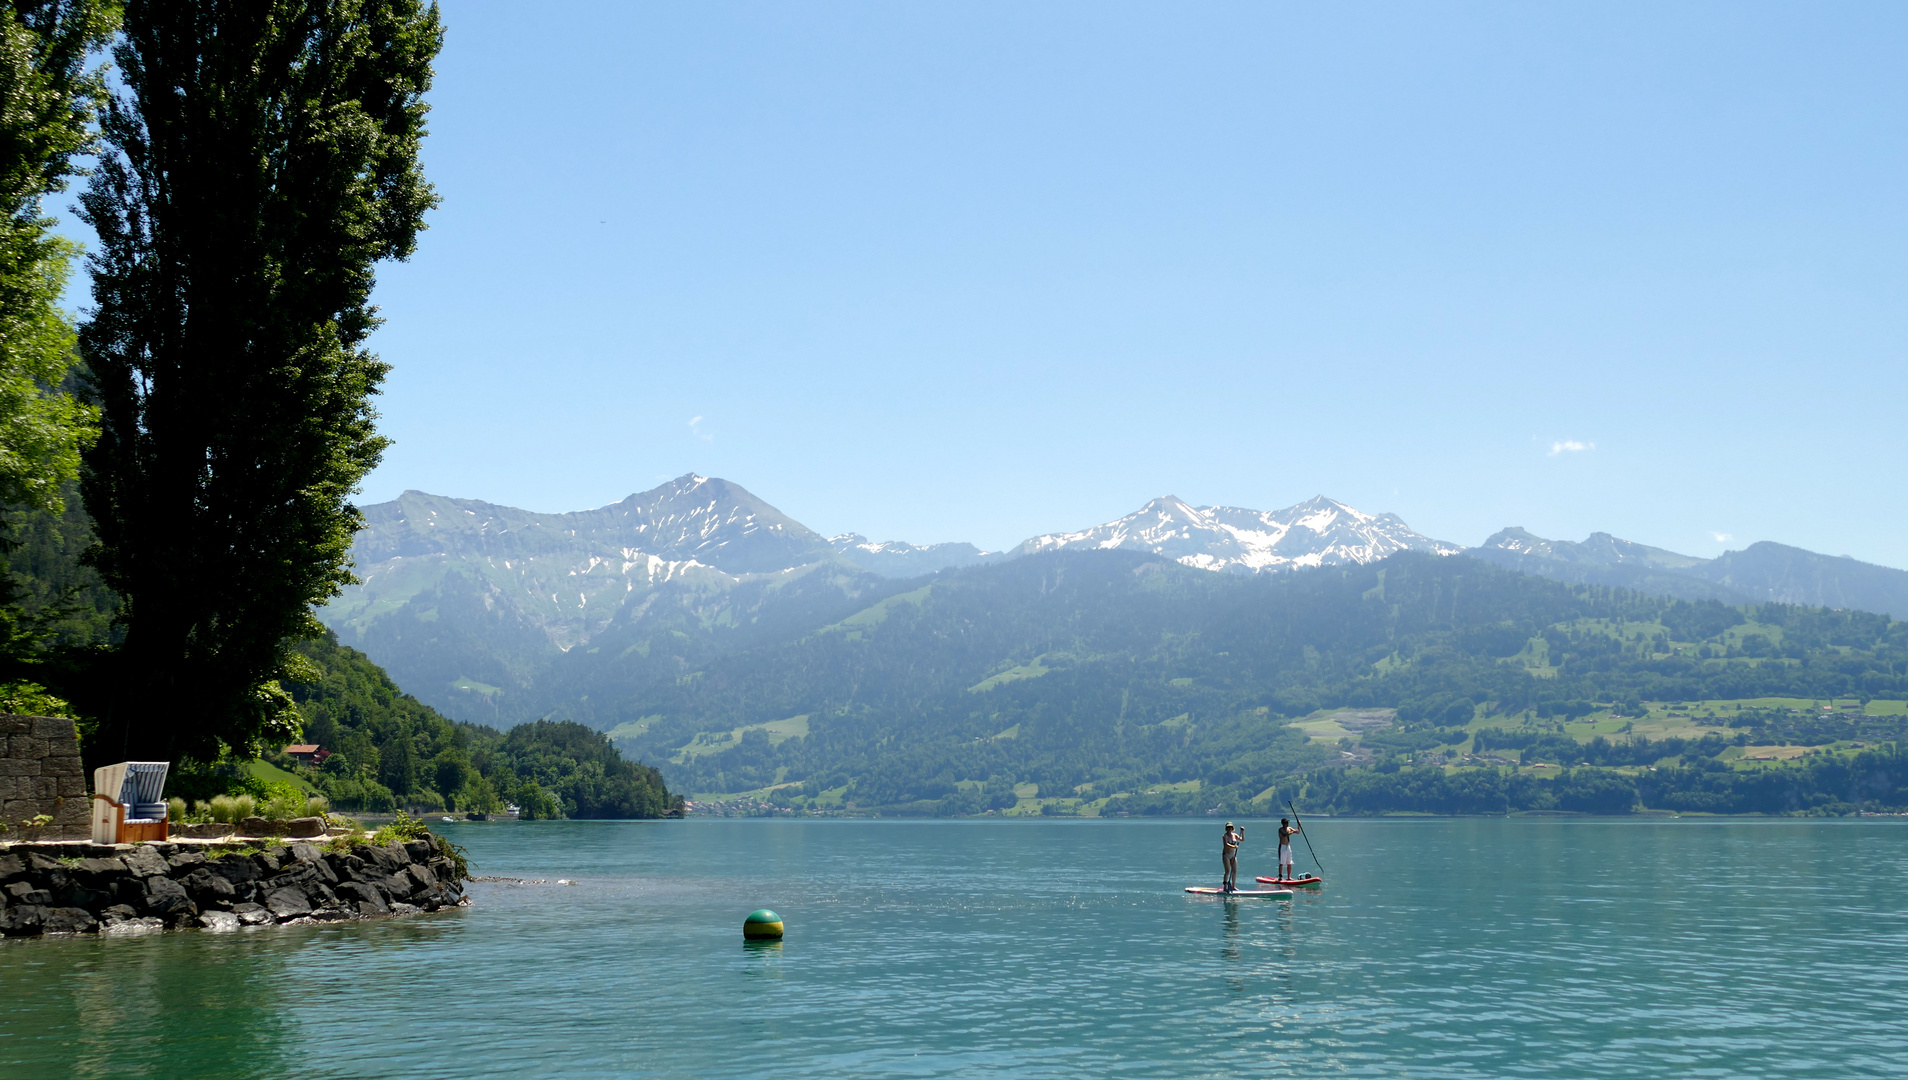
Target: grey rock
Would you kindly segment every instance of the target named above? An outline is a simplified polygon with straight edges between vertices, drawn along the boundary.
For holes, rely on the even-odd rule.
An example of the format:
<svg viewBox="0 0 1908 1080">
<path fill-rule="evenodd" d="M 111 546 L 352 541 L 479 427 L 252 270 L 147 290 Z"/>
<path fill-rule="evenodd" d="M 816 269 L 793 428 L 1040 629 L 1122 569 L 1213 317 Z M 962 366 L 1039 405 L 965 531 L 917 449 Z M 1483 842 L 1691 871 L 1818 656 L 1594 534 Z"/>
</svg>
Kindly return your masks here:
<svg viewBox="0 0 1908 1080">
<path fill-rule="evenodd" d="M 275 918 L 284 921 L 309 914 L 312 909 L 308 899 L 302 890 L 294 887 L 279 888 L 270 893 L 265 904 Z"/>
<path fill-rule="evenodd" d="M 72 934 L 96 932 L 99 928 L 98 922 L 92 914 L 80 907 L 55 907 L 48 909 L 42 918 L 42 932 L 48 934 Z"/>
<path fill-rule="evenodd" d="M 315 909 L 309 917 L 312 921 L 323 922 L 342 921 L 351 919 L 356 917 L 355 912 L 333 907 Z"/>
<path fill-rule="evenodd" d="M 392 915 L 406 915 L 418 913 L 422 910 L 420 907 L 407 903 L 395 902 L 389 905 Z"/>
<path fill-rule="evenodd" d="M 14 937 L 39 935 L 46 910 L 44 906 L 15 904 L 0 912 L 0 935 Z"/>
<path fill-rule="evenodd" d="M 173 876 L 178 877 L 190 873 L 193 869 L 204 865 L 207 861 L 203 853 L 191 850 L 178 852 L 169 856 L 167 862 Z"/>
<path fill-rule="evenodd" d="M 0 855 L 0 882 L 10 881 L 26 874 L 26 867 L 24 861 L 16 854 L 9 853 Z"/>
<path fill-rule="evenodd" d="M 72 872 L 74 880 L 80 885 L 93 892 L 107 892 L 111 890 L 113 883 L 127 874 L 127 868 L 122 859 L 111 857 L 99 858 L 82 858 Z"/>
<path fill-rule="evenodd" d="M 326 855 L 326 862 L 333 870 L 336 877 L 340 880 L 362 880 L 370 864 L 356 855 L 348 852 L 333 852 Z"/>
<path fill-rule="evenodd" d="M 336 890 L 337 894 L 348 901 L 355 902 L 361 912 L 370 909 L 369 913 L 382 915 L 390 913 L 390 907 L 385 898 L 375 886 L 368 883 L 352 881 L 340 884 Z"/>
<path fill-rule="evenodd" d="M 275 835 L 274 823 L 261 817 L 244 817 L 238 824 L 239 834 L 244 836 L 259 837 Z"/>
<path fill-rule="evenodd" d="M 231 883 L 237 885 L 258 880 L 261 872 L 259 866 L 251 858 L 235 854 L 221 857 L 208 863 L 207 869 Z"/>
<path fill-rule="evenodd" d="M 413 863 L 425 863 L 434 855 L 434 846 L 428 839 L 416 839 L 405 842 L 402 846 L 405 852 Z"/>
<path fill-rule="evenodd" d="M 317 873 L 308 865 L 293 864 L 293 866 L 285 872 L 260 882 L 260 888 L 268 894 L 287 887 L 301 887 L 317 881 Z"/>
<path fill-rule="evenodd" d="M 412 892 L 433 891 L 438 885 L 436 877 L 429 869 L 420 865 L 413 865 L 406 868 L 401 877 L 408 878 L 412 885 Z"/>
<path fill-rule="evenodd" d="M 95 910 L 111 903 L 113 899 L 110 884 L 106 884 L 103 890 L 88 888 L 75 882 L 69 882 L 66 888 L 60 891 L 55 898 L 59 905 Z"/>
<path fill-rule="evenodd" d="M 234 906 L 231 913 L 244 925 L 261 925 L 268 924 L 274 921 L 272 914 L 268 909 L 255 903 L 242 903 Z"/>
<path fill-rule="evenodd" d="M 373 865 L 386 874 L 394 873 L 402 869 L 409 860 L 394 844 L 381 846 L 368 844 L 355 849 L 357 855 L 367 863 Z"/>
<path fill-rule="evenodd" d="M 145 908 L 156 915 L 168 917 L 173 916 L 189 908 L 196 910 L 186 890 L 180 883 L 165 877 L 146 878 L 145 891 Z"/>
<path fill-rule="evenodd" d="M 293 859 L 300 863 L 310 864 L 321 860 L 323 855 L 319 848 L 311 844 L 303 843 L 289 845 L 288 850 Z"/>
<path fill-rule="evenodd" d="M 205 867 L 199 867 L 186 876 L 183 883 L 195 902 L 202 906 L 217 904 L 229 904 L 237 898 L 237 893 L 232 883 Z"/>
<path fill-rule="evenodd" d="M 220 911 L 209 911 L 201 913 L 198 917 L 201 928 L 213 931 L 235 931 L 242 925 L 240 917 L 230 912 Z"/>
<path fill-rule="evenodd" d="M 283 834 L 289 837 L 318 837 L 325 835 L 325 824 L 323 818 L 316 817 L 295 818 L 285 823 Z"/>
<path fill-rule="evenodd" d="M 137 917 L 137 912 L 133 907 L 122 904 L 117 904 L 105 908 L 100 912 L 98 917 L 103 924 L 127 920 Z"/>
<path fill-rule="evenodd" d="M 50 890 L 35 887 L 30 881 L 18 881 L 6 886 L 4 890 L 8 896 L 10 903 L 21 905 L 46 905 L 51 903 L 52 897 Z"/>
<path fill-rule="evenodd" d="M 161 854 L 149 845 L 135 845 L 121 858 L 133 875 L 143 878 L 168 875 L 171 868 Z"/>
</svg>

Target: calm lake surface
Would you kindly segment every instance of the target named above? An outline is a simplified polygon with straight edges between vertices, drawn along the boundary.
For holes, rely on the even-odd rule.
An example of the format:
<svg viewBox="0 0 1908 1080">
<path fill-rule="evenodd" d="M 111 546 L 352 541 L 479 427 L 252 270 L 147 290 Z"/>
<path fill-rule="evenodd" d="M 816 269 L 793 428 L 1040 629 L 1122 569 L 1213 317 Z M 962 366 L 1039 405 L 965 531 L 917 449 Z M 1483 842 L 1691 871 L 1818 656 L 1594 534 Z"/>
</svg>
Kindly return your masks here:
<svg viewBox="0 0 1908 1080">
<path fill-rule="evenodd" d="M 1657 820 L 1324 820 L 1311 823 L 1327 886 L 1289 901 L 1225 901 L 1185 896 L 1181 885 L 1217 883 L 1220 821 L 691 821 L 684 823 L 555 822 L 440 825 L 489 875 L 578 879 L 576 886 L 475 884 L 473 909 L 411 919 L 235 933 L 0 942 L 0 1077 L 628 1077 L 1228 1076 L 1283 1071 L 1382 1077 L 1908 1076 L 1908 823 Z M 777 947 L 742 943 L 743 915 L 765 905 L 784 916 L 789 936 Z M 1274 823 L 1250 822 L 1241 876 L 1270 872 Z"/>
</svg>

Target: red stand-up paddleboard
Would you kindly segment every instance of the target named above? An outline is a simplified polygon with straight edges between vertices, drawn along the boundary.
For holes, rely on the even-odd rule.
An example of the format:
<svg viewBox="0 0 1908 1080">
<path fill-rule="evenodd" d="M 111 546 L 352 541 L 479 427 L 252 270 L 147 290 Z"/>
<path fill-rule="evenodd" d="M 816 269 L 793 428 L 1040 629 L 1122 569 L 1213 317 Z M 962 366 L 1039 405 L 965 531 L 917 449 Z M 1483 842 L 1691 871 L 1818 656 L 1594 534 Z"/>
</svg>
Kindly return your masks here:
<svg viewBox="0 0 1908 1080">
<path fill-rule="evenodd" d="M 1288 898 L 1293 896 L 1291 889 L 1234 889 L 1229 891 L 1216 887 L 1194 886 L 1185 888 L 1185 892 L 1190 894 L 1244 898 Z"/>
<path fill-rule="evenodd" d="M 1307 875 L 1302 877 L 1290 879 L 1262 876 L 1258 877 L 1254 880 L 1259 884 L 1289 887 L 1317 888 L 1322 886 L 1322 878 L 1317 875 Z"/>
</svg>

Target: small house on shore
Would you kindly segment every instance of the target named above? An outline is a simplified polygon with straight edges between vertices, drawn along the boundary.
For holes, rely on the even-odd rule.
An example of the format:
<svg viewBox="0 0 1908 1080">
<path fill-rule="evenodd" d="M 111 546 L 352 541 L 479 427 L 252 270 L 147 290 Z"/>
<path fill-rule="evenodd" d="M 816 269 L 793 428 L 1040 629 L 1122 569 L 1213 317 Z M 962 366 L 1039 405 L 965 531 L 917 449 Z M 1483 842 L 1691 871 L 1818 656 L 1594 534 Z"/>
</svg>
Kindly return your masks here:
<svg viewBox="0 0 1908 1080">
<path fill-rule="evenodd" d="M 332 753 L 317 744 L 293 744 L 284 748 L 284 753 L 303 765 L 315 768 L 321 766 Z"/>
</svg>

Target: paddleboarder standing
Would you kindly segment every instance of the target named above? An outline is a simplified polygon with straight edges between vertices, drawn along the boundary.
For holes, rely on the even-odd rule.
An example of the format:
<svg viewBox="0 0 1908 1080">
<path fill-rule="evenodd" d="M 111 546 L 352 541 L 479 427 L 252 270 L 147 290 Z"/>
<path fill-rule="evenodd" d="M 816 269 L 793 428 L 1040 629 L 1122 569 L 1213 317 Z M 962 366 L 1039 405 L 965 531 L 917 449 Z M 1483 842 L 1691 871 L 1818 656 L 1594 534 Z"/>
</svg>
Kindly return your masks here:
<svg viewBox="0 0 1908 1080">
<path fill-rule="evenodd" d="M 1237 854 L 1245 833 L 1242 828 L 1236 829 L 1233 823 L 1227 821 L 1222 840 L 1222 890 L 1229 892 L 1236 890 L 1237 862 Z"/>
<path fill-rule="evenodd" d="M 1293 867 L 1294 860 L 1290 840 L 1291 835 L 1301 832 L 1301 827 L 1292 824 L 1287 818 L 1282 818 L 1278 831 L 1278 871 L 1280 879 L 1289 881 L 1295 878 Z"/>
</svg>

